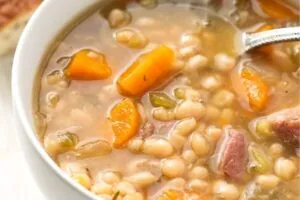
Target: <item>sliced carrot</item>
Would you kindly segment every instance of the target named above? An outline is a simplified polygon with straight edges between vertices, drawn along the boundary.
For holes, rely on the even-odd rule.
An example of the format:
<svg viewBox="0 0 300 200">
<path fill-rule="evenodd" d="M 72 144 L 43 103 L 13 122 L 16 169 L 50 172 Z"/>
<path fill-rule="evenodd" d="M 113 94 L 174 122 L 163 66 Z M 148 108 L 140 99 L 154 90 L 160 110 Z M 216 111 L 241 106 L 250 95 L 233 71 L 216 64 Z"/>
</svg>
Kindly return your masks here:
<svg viewBox="0 0 300 200">
<path fill-rule="evenodd" d="M 140 117 L 137 109 L 135 104 L 132 99 L 126 98 L 123 100 L 114 107 L 112 109 L 110 115 L 112 123 L 112 129 L 114 133 L 115 137 L 113 144 L 114 148 L 121 148 L 133 137 L 137 134 L 139 127 L 140 121 Z"/>
<path fill-rule="evenodd" d="M 261 52 L 267 55 L 270 55 L 272 53 L 274 46 L 270 44 L 268 45 L 266 45 L 262 47 L 257 48 L 257 51 Z M 274 29 L 274 25 L 269 23 L 268 23 L 266 24 L 265 24 L 259 27 L 255 32 L 261 32 L 270 30 Z"/>
<path fill-rule="evenodd" d="M 66 76 L 71 80 L 100 80 L 108 78 L 112 73 L 111 69 L 106 60 L 104 55 L 100 53 L 96 52 L 92 50 L 81 50 L 74 55 L 70 63 L 66 69 L 65 72 Z"/>
<path fill-rule="evenodd" d="M 257 4 L 262 11 L 270 18 L 277 20 L 297 20 L 298 16 L 293 10 L 283 3 L 282 2 L 281 0 L 253 0 L 257 2 Z"/>
<path fill-rule="evenodd" d="M 259 111 L 263 109 L 266 105 L 268 98 L 268 87 L 266 84 L 253 69 L 249 68 L 244 68 L 241 73 L 241 76 L 243 80 L 243 84 L 245 88 L 246 89 L 250 107 L 255 111 Z"/>
<path fill-rule="evenodd" d="M 168 190 L 163 192 L 163 194 L 157 199 L 160 200 L 184 200 L 185 198 L 184 192 L 178 190 L 170 189 Z"/>
<path fill-rule="evenodd" d="M 140 96 L 144 94 L 148 90 L 157 85 L 164 78 L 171 72 L 172 68 L 172 64 L 175 56 L 173 50 L 165 46 L 160 46 L 152 51 L 141 56 L 122 74 L 119 78 L 117 82 L 120 92 L 125 95 L 134 96 Z"/>
</svg>

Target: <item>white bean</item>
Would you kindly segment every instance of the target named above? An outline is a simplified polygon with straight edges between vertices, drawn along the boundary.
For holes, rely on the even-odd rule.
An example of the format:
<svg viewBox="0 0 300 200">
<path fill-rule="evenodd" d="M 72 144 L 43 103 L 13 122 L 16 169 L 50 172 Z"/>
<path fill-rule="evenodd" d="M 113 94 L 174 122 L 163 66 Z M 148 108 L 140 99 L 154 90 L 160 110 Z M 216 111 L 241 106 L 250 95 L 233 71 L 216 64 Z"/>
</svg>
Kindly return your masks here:
<svg viewBox="0 0 300 200">
<path fill-rule="evenodd" d="M 108 172 L 104 172 L 102 175 L 102 180 L 107 183 L 111 185 L 113 185 L 119 182 L 120 182 L 121 178 L 120 177 L 117 173 L 109 171 Z"/>
<path fill-rule="evenodd" d="M 56 92 L 49 92 L 46 96 L 46 101 L 48 106 L 52 108 L 55 108 L 58 103 L 60 99 L 59 94 Z"/>
<path fill-rule="evenodd" d="M 170 121 L 175 119 L 175 114 L 173 110 L 168 110 L 162 107 L 158 107 L 160 108 L 154 108 L 152 111 L 153 118 L 160 121 Z"/>
<path fill-rule="evenodd" d="M 235 67 L 236 63 L 236 60 L 232 57 L 231 57 L 224 53 L 217 53 L 219 54 L 215 55 L 214 61 L 215 65 L 215 69 L 218 70 L 222 72 L 227 72 L 231 70 L 231 69 Z"/>
<path fill-rule="evenodd" d="M 279 184 L 280 180 L 277 176 L 271 174 L 267 174 L 265 175 L 260 175 L 256 177 L 256 183 L 258 183 L 261 188 L 266 189 L 272 189 L 274 188 Z"/>
<path fill-rule="evenodd" d="M 161 167 L 163 175 L 164 175 L 169 178 L 173 178 L 177 177 L 182 176 L 185 170 L 185 164 L 182 159 L 178 158 L 171 158 L 162 161 L 162 165 Z"/>
<path fill-rule="evenodd" d="M 190 88 L 183 88 L 179 87 L 175 89 L 174 92 L 175 97 L 179 99 L 184 99 L 194 101 L 198 101 L 202 100 L 206 101 L 208 99 L 209 95 L 210 94 L 206 91 L 202 90 L 197 90 Z"/>
<path fill-rule="evenodd" d="M 171 144 L 167 141 L 163 139 L 149 138 L 150 139 L 146 139 L 142 147 L 142 152 L 159 158 L 162 158 L 170 156 L 173 152 L 173 148 Z"/>
<path fill-rule="evenodd" d="M 127 43 L 133 36 L 134 38 L 135 33 L 134 31 L 129 29 L 124 29 L 126 30 L 118 31 L 115 35 L 116 41 L 120 43 Z"/>
<path fill-rule="evenodd" d="M 202 77 L 201 77 L 200 81 L 200 85 L 205 89 L 210 90 L 208 91 L 213 91 L 217 89 L 222 86 L 222 78 L 220 76 L 216 75 L 212 75 L 214 74 L 210 75 L 206 75 Z"/>
<path fill-rule="evenodd" d="M 285 180 L 290 180 L 296 175 L 297 171 L 297 167 L 295 163 L 292 160 L 281 157 L 275 161 L 275 163 L 274 170 L 276 175 Z"/>
<path fill-rule="evenodd" d="M 130 140 L 127 146 L 127 147 L 131 152 L 136 153 L 140 152 L 141 149 L 143 144 L 143 140 L 139 138 L 135 138 L 131 140 Z"/>
<path fill-rule="evenodd" d="M 185 137 L 189 136 L 196 127 L 197 126 L 197 122 L 196 122 L 195 118 L 188 118 L 186 119 L 185 119 L 176 124 L 176 125 L 173 131 L 172 130 L 172 134 L 177 134 Z"/>
<path fill-rule="evenodd" d="M 275 143 L 271 145 L 269 149 L 269 153 L 273 158 L 277 158 L 281 156 L 282 156 L 283 153 L 285 149 L 283 145 L 279 143 Z"/>
<path fill-rule="evenodd" d="M 198 73 L 198 71 L 204 68 L 208 65 L 208 58 L 199 54 L 194 56 L 190 58 L 189 58 L 184 69 L 185 72 L 190 73 Z"/>
<path fill-rule="evenodd" d="M 209 153 L 210 149 L 210 145 L 209 143 L 203 136 L 198 133 L 194 133 L 192 136 L 191 142 L 191 146 L 195 154 L 202 157 L 202 156 L 206 156 Z"/>
<path fill-rule="evenodd" d="M 88 174 L 86 173 L 73 173 L 71 177 L 78 183 L 82 186 L 86 188 L 86 189 L 90 189 L 92 185 L 92 181 Z"/>
<path fill-rule="evenodd" d="M 240 194 L 238 189 L 235 185 L 226 183 L 225 181 L 217 181 L 214 186 L 213 189 L 214 196 L 218 198 L 216 199 L 231 200 L 235 200 L 239 198 Z"/>
<path fill-rule="evenodd" d="M 117 28 L 122 27 L 128 25 L 131 21 L 131 15 L 129 13 L 119 9 L 115 9 L 111 11 L 108 17 L 108 21 L 111 27 L 113 28 Z"/>
<path fill-rule="evenodd" d="M 126 178 L 125 179 L 136 186 L 138 188 L 145 188 L 151 185 L 157 181 L 159 179 L 152 174 L 152 173 L 145 171 L 144 172 L 140 172 L 130 176 Z"/>
<path fill-rule="evenodd" d="M 47 76 L 47 83 L 50 85 L 55 85 L 60 87 L 61 88 L 66 88 L 70 85 L 70 81 L 67 78 L 62 70 L 56 70 L 54 71 L 48 75 Z"/>
<path fill-rule="evenodd" d="M 169 140 L 172 145 L 177 149 L 181 149 L 185 143 L 187 139 L 186 137 L 196 128 L 197 123 L 195 119 L 193 118 L 189 118 L 184 120 L 183 120 L 176 124 L 175 128 L 173 129 L 169 135 Z"/>
<path fill-rule="evenodd" d="M 67 152 L 73 150 L 77 144 L 79 139 L 78 138 L 75 134 L 65 131 L 62 132 L 52 133 L 45 136 L 44 141 L 44 146 L 47 152 L 53 156 L 57 156 L 58 154 Z"/>
<path fill-rule="evenodd" d="M 112 185 L 108 184 L 104 182 L 100 182 L 96 183 L 96 184 L 92 186 L 91 191 L 96 194 L 98 195 L 100 194 L 104 194 L 111 195 L 113 193 L 113 189 Z"/>
<path fill-rule="evenodd" d="M 208 169 L 202 166 L 198 166 L 194 167 L 190 172 L 189 170 L 188 175 L 189 179 L 199 179 L 204 180 L 208 179 L 209 175 L 209 173 Z"/>
<path fill-rule="evenodd" d="M 176 134 L 170 134 L 168 138 L 169 141 L 173 146 L 175 148 L 178 150 L 179 150 L 183 147 L 187 140 L 187 138 L 183 136 Z"/>
<path fill-rule="evenodd" d="M 220 108 L 231 106 L 235 99 L 235 95 L 231 92 L 225 89 L 223 89 L 218 91 L 212 96 L 212 100 L 211 100 L 213 104 Z"/>
<path fill-rule="evenodd" d="M 70 176 L 72 176 L 73 173 L 87 173 L 86 169 L 80 164 L 79 163 L 71 162 L 66 162 L 68 163 L 61 162 L 60 164 L 60 168 L 64 171 Z"/>
<path fill-rule="evenodd" d="M 201 49 L 200 45 L 199 44 L 197 45 L 193 45 L 181 48 L 180 50 L 179 48 L 178 57 L 183 59 L 187 59 L 197 54 Z"/>
<path fill-rule="evenodd" d="M 136 190 L 134 186 L 132 185 L 134 184 L 132 184 L 127 181 L 123 181 L 119 182 L 116 186 L 115 189 L 120 192 L 121 195 L 132 194 L 136 192 Z"/>
<path fill-rule="evenodd" d="M 221 129 L 214 126 L 210 126 L 206 128 L 205 133 L 206 137 L 210 142 L 215 143 L 218 141 L 222 134 L 222 130 Z"/>
<path fill-rule="evenodd" d="M 125 30 L 121 30 L 115 33 L 115 37 L 114 35 L 116 41 L 125 45 L 131 48 L 135 48 L 140 49 L 138 48 L 143 48 L 148 44 L 148 40 L 143 33 L 140 32 L 140 31 L 128 29 L 123 29 Z"/>
<path fill-rule="evenodd" d="M 177 120 L 178 119 L 182 119 L 186 118 L 193 117 L 197 119 L 198 119 L 202 118 L 205 114 L 206 110 L 203 104 L 203 103 L 195 101 L 187 100 L 185 100 L 177 106 L 175 110 Z"/>
<path fill-rule="evenodd" d="M 173 178 L 175 179 L 171 179 L 169 182 L 168 180 L 167 187 L 169 187 L 181 189 L 185 187 L 186 182 L 184 178 Z"/>
<path fill-rule="evenodd" d="M 195 162 L 197 158 L 197 157 L 193 150 L 186 150 L 182 153 L 182 157 L 187 164 L 191 164 Z"/>
<path fill-rule="evenodd" d="M 209 183 L 205 181 L 198 179 L 193 179 L 188 182 L 188 186 L 189 190 L 190 190 L 197 193 L 201 194 L 205 194 L 209 192 L 211 190 L 210 187 Z"/>
</svg>

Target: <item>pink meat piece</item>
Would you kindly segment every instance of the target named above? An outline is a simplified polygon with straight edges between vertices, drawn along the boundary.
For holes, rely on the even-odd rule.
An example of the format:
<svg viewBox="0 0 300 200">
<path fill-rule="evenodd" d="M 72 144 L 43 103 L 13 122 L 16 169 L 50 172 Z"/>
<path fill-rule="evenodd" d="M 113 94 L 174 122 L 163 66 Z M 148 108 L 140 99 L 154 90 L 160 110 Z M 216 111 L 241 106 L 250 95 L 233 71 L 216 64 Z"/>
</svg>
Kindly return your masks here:
<svg viewBox="0 0 300 200">
<path fill-rule="evenodd" d="M 223 172 L 226 175 L 234 179 L 241 179 L 246 170 L 247 160 L 248 157 L 247 152 L 247 145 L 245 139 L 245 137 L 243 131 L 238 130 L 234 129 L 230 129 L 229 132 L 229 139 L 228 139 L 226 144 L 225 145 L 224 151 L 219 165 L 219 170 Z"/>
<path fill-rule="evenodd" d="M 282 119 L 278 119 L 273 121 L 272 124 L 272 128 L 275 133 L 284 143 L 294 146 L 299 147 L 300 143 L 300 117 L 291 118 L 290 116 L 290 118 Z"/>
</svg>

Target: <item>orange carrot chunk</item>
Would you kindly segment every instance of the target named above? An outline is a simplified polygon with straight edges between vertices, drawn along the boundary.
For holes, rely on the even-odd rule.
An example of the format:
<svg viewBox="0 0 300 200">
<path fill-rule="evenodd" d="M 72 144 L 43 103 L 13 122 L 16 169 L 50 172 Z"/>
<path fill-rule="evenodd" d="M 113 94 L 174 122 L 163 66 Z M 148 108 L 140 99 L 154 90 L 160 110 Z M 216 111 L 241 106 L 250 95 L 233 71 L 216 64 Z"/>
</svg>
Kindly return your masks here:
<svg viewBox="0 0 300 200">
<path fill-rule="evenodd" d="M 175 56 L 173 50 L 165 46 L 160 46 L 150 52 L 140 56 L 119 78 L 117 82 L 120 91 L 123 95 L 134 96 L 140 96 L 144 94 L 148 90 L 152 88 L 158 84 L 164 78 L 171 72 L 172 68 L 172 64 Z"/>
<path fill-rule="evenodd" d="M 282 0 L 253 0 L 256 1 L 259 8 L 270 18 L 277 20 L 296 20 L 298 17 L 296 13 L 290 8 L 286 5 L 284 4 Z"/>
<path fill-rule="evenodd" d="M 88 81 L 95 80 L 100 80 L 108 78 L 112 73 L 111 69 L 106 60 L 104 55 L 100 53 L 96 52 L 92 50 L 81 50 L 74 55 L 70 63 L 66 69 L 65 72 L 66 76 L 71 80 L 84 80 Z"/>
<path fill-rule="evenodd" d="M 268 87 L 266 84 L 253 69 L 249 68 L 244 68 L 242 71 L 241 76 L 243 80 L 243 84 L 246 90 L 250 107 L 255 111 L 259 111 L 265 108 L 266 105 L 268 100 Z"/>
<path fill-rule="evenodd" d="M 133 137 L 138 133 L 139 126 L 140 122 L 140 117 L 137 109 L 135 104 L 132 99 L 126 98 L 123 100 L 114 107 L 112 109 L 110 115 L 112 123 L 112 129 L 114 133 L 115 137 L 113 144 L 114 148 L 123 148 L 126 143 Z"/>
</svg>

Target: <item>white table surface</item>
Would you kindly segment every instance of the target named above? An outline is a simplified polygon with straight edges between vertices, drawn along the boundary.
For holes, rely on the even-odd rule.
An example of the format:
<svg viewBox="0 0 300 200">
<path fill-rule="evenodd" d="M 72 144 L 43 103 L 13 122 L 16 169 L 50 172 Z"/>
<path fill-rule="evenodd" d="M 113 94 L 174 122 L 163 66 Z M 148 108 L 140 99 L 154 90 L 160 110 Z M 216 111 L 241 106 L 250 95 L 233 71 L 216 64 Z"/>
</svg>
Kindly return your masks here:
<svg viewBox="0 0 300 200">
<path fill-rule="evenodd" d="M 46 200 L 40 192 L 38 187 L 35 183 L 29 172 L 27 164 L 22 153 L 22 151 L 18 143 L 17 136 L 12 127 L 13 125 L 11 102 L 11 83 L 11 71 L 12 55 L 4 57 L 0 57 L 0 191 L 1 199 L 6 200 Z"/>
</svg>

